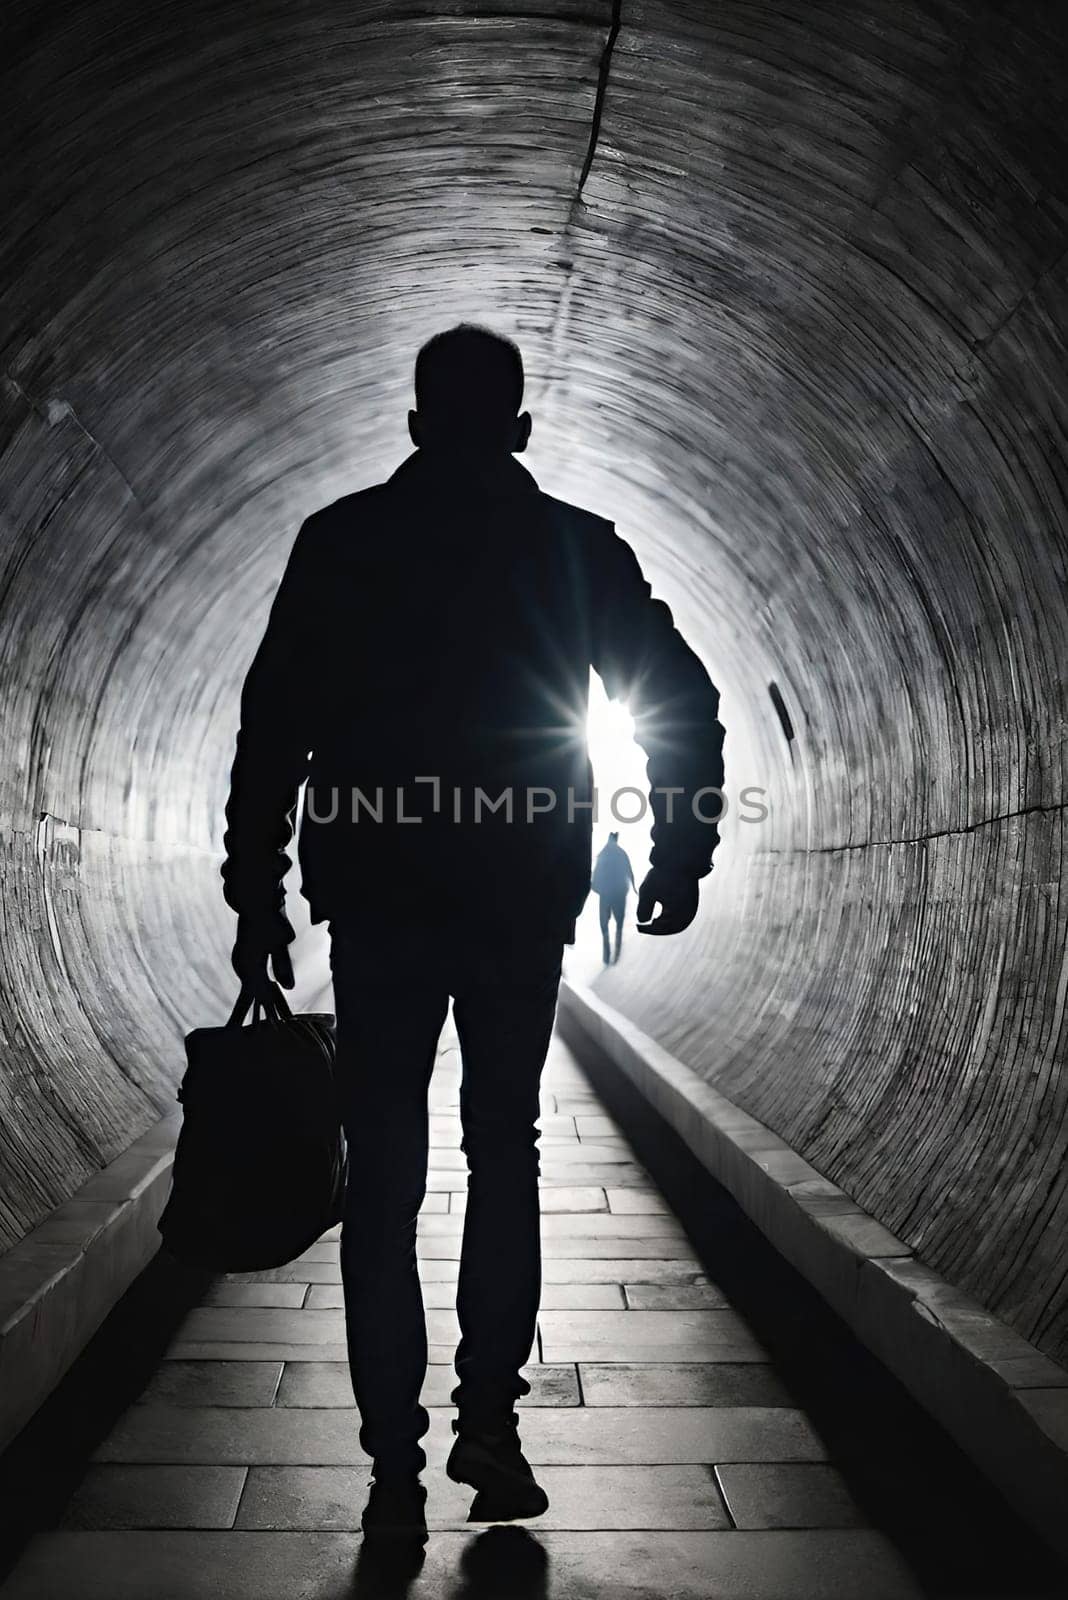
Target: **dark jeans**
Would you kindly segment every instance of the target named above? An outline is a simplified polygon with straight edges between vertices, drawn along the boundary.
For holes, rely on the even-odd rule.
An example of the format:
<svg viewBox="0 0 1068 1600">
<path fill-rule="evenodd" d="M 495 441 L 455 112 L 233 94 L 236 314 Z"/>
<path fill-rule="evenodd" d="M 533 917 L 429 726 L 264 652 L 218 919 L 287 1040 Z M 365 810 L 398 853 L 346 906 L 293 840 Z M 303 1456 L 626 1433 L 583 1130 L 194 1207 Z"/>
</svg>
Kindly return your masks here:
<svg viewBox="0 0 1068 1600">
<path fill-rule="evenodd" d="M 552 1031 L 561 966 L 562 941 L 529 939 L 521 945 L 424 928 L 364 933 L 333 927 L 331 956 L 338 1026 L 338 1062 L 350 1166 L 341 1252 L 350 1369 L 361 1420 L 360 1443 L 380 1469 L 422 1468 L 426 1459 L 419 1442 L 430 1422 L 419 1398 L 427 1362 L 426 1328 L 416 1257 L 417 1215 L 426 1190 L 429 1136 L 428 1087 L 450 995 L 462 1054 L 461 1118 L 469 1174 L 457 1296 L 461 1338 L 456 1355 L 457 1385 L 452 1394 L 462 1427 L 495 1427 L 512 1417 L 515 1400 L 530 1390 L 520 1373 L 533 1345 L 540 1294 L 540 1258 L 537 1129 L 540 1075 Z"/>
</svg>

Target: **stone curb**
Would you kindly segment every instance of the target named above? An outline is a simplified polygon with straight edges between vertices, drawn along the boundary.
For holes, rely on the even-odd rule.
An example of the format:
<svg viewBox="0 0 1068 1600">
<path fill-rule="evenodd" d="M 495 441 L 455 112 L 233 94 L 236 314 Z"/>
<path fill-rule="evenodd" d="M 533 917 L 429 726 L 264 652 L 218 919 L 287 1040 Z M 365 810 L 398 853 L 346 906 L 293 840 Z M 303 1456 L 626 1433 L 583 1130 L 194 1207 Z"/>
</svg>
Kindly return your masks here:
<svg viewBox="0 0 1068 1600">
<path fill-rule="evenodd" d="M 708 1172 L 727 1189 L 770 1242 L 817 1290 L 860 1339 L 940 1423 L 1030 1525 L 1063 1557 L 1068 1554 L 1068 1372 L 976 1302 L 923 1265 L 910 1249 L 759 1121 L 743 1112 L 586 987 L 565 982 L 560 991 L 559 1024 L 563 1036 L 579 1047 L 584 1039 L 626 1077 L 686 1143 Z"/>
<path fill-rule="evenodd" d="M 157 1223 L 169 1190 L 173 1153 L 181 1119 L 177 1111 L 155 1125 L 0 1259 L 0 1450 L 5 1448 L 49 1395 L 125 1291 L 152 1258 L 160 1245 Z"/>
</svg>

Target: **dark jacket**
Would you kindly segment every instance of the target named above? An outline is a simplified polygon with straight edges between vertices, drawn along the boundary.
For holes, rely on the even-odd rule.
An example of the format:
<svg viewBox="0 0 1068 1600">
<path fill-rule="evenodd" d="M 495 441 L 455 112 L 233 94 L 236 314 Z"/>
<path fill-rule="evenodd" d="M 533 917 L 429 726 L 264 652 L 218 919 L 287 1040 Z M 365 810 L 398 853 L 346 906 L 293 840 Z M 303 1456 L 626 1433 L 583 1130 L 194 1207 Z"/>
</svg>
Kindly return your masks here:
<svg viewBox="0 0 1068 1600">
<path fill-rule="evenodd" d="M 698 878 L 709 871 L 718 830 L 695 817 L 688 801 L 694 790 L 722 787 L 722 739 L 716 691 L 610 523 L 540 492 L 532 476 L 510 456 L 467 475 L 418 451 L 386 483 L 343 498 L 306 520 L 299 533 L 244 687 L 229 801 L 223 872 L 227 902 L 241 914 L 269 917 L 280 909 L 299 786 L 308 779 L 298 853 L 313 920 L 386 924 L 416 920 L 513 927 L 570 938 L 590 884 L 591 773 L 584 740 L 589 667 L 597 669 L 610 696 L 628 698 L 652 786 L 682 788 L 683 796 L 653 796 L 653 863 Z M 700 809 L 715 817 L 714 795 Z M 511 820 L 501 795 L 511 791 Z"/>
</svg>

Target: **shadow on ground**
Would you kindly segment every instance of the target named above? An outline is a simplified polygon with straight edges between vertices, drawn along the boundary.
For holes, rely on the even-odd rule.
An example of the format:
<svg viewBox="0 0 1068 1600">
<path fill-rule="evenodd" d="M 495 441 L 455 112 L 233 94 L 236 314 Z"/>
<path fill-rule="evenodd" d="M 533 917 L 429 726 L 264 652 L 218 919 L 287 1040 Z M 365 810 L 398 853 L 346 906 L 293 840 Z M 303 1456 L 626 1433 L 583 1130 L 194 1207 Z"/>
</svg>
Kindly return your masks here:
<svg viewBox="0 0 1068 1600">
<path fill-rule="evenodd" d="M 448 1600 L 547 1600 L 549 1593 L 549 1555 L 540 1542 L 524 1528 L 498 1526 L 487 1529 L 463 1549 L 458 1562 L 457 1582 L 448 1595 Z M 378 1546 L 365 1540 L 357 1558 L 350 1600 L 405 1600 L 423 1568 L 424 1552 L 420 1546 Z"/>
<path fill-rule="evenodd" d="M 212 1275 L 183 1267 L 162 1250 L 127 1291 L 56 1389 L 0 1458 L 0 1582 L 5 1578 L 33 1534 L 56 1525 L 93 1454 L 128 1407 L 135 1402 L 160 1363 L 182 1320 L 203 1296 Z"/>
</svg>

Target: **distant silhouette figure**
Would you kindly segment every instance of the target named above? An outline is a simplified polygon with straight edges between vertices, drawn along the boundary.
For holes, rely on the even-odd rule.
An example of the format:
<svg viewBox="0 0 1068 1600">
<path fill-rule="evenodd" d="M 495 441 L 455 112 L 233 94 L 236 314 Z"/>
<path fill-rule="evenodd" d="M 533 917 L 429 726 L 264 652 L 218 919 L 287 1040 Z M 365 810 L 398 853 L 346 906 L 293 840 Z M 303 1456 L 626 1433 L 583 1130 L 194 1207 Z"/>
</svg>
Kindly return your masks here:
<svg viewBox="0 0 1068 1600">
<path fill-rule="evenodd" d="M 621 949 L 627 897 L 630 888 L 635 887 L 631 863 L 628 855 L 618 842 L 618 831 L 613 831 L 597 857 L 591 883 L 592 888 L 599 898 L 599 915 L 603 946 L 603 960 L 606 965 L 619 960 Z M 615 923 L 614 958 L 610 940 L 610 922 L 614 917 Z"/>
<path fill-rule="evenodd" d="M 416 449 L 386 483 L 343 497 L 301 527 L 245 685 L 227 812 L 225 894 L 239 918 L 233 965 L 244 984 L 293 983 L 282 884 L 300 784 L 307 781 L 298 848 L 313 921 L 329 920 L 350 1177 L 341 1251 L 350 1364 L 364 1447 L 375 1463 L 364 1528 L 384 1533 L 425 1527 L 420 1473 L 428 1414 L 419 1401 L 428 1351 L 414 1240 L 428 1162 L 427 1088 L 450 995 L 462 1053 L 461 1113 L 470 1178 L 458 1285 L 457 1424 L 447 1472 L 483 1494 L 498 1518 L 538 1514 L 548 1503 L 521 1452 L 514 1403 L 530 1389 L 520 1372 L 532 1348 L 540 1291 L 538 1152 L 539 1079 L 553 1026 L 562 955 L 590 887 L 592 776 L 583 734 L 591 664 L 614 697 L 628 697 L 653 787 L 652 865 L 639 894 L 638 919 L 650 935 L 678 933 L 693 920 L 718 833 L 699 792 L 723 783 L 717 693 L 610 522 L 546 495 L 515 459 L 530 437 L 519 350 L 486 330 L 461 325 L 431 340 L 418 354 L 409 429 Z"/>
</svg>

